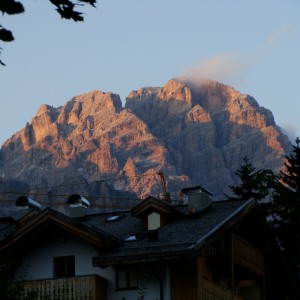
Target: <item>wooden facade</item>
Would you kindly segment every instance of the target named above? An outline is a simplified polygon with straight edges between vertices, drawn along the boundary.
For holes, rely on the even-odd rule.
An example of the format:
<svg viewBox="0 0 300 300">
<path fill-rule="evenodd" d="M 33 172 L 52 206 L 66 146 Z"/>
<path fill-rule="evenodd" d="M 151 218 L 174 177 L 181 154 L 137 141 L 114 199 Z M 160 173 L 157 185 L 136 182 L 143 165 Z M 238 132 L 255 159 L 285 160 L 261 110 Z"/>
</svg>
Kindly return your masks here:
<svg viewBox="0 0 300 300">
<path fill-rule="evenodd" d="M 30 295 L 34 295 L 34 299 L 39 300 L 45 300 L 43 299 L 52 300 L 106 300 L 106 280 L 100 276 L 94 275 L 88 276 L 77 276 L 64 278 L 54 279 L 48 279 L 28 281 L 24 281 L 24 297 Z"/>
<path fill-rule="evenodd" d="M 201 253 L 199 257 L 188 261 L 175 262 L 171 267 L 171 300 L 182 300 L 186 299 L 193 300 L 265 300 L 264 289 L 264 253 L 258 248 L 234 234 L 229 234 L 220 238 L 214 242 Z"/>
</svg>

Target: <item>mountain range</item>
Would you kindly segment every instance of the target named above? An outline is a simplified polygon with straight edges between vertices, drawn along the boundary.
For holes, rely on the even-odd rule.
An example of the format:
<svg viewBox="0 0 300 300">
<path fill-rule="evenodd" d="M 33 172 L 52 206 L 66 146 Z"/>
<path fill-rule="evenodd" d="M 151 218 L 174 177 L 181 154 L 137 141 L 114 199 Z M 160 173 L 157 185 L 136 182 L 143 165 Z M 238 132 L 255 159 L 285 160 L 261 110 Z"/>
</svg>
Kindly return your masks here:
<svg viewBox="0 0 300 300">
<path fill-rule="evenodd" d="M 86 195 L 95 204 L 100 198 L 108 204 L 112 198 L 144 198 L 148 195 L 159 197 L 163 190 L 162 186 L 163 180 L 157 173 L 162 172 L 172 199 L 176 200 L 181 189 L 189 186 L 200 185 L 211 191 L 216 199 L 224 198 L 224 193 L 230 193 L 228 186 L 237 184 L 236 170 L 241 166 L 243 159 L 246 155 L 257 168 L 269 168 L 277 172 L 283 165 L 284 157 L 291 149 L 291 143 L 276 124 L 271 111 L 259 105 L 253 97 L 239 92 L 232 87 L 213 81 L 205 81 L 197 85 L 187 81 L 172 79 L 162 87 L 145 87 L 130 93 L 126 99 L 124 107 L 118 94 L 96 90 L 74 97 L 63 106 L 57 107 L 42 105 L 29 123 L 5 142 L 0 151 L 1 192 L 4 200 L 12 199 L 23 193 L 30 194 L 37 199 L 46 199 L 49 203 L 60 201 L 69 194 L 76 193 Z"/>
</svg>

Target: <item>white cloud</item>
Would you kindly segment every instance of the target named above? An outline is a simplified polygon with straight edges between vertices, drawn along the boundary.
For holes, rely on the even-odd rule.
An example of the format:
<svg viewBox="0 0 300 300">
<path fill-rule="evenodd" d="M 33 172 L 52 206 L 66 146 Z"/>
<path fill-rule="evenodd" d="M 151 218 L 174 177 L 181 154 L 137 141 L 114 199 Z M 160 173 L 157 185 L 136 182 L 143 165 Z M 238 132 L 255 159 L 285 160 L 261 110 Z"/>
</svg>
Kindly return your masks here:
<svg viewBox="0 0 300 300">
<path fill-rule="evenodd" d="M 248 67 L 247 62 L 243 59 L 237 54 L 226 52 L 228 53 L 221 53 L 211 57 L 205 59 L 196 64 L 192 67 L 183 72 L 179 77 L 183 79 L 187 79 L 191 81 L 196 84 L 206 79 L 216 80 L 222 82 L 228 82 L 232 84 L 236 83 L 240 84 L 243 80 L 242 75 Z"/>
<path fill-rule="evenodd" d="M 296 138 L 300 136 L 300 124 L 290 123 L 286 123 L 281 126 L 281 130 L 286 134 L 291 142 L 294 143 Z"/>
<path fill-rule="evenodd" d="M 262 62 L 267 56 L 275 45 L 283 39 L 290 31 L 288 27 L 283 27 L 278 30 L 270 34 L 263 43 L 251 52 L 247 54 L 228 52 L 219 53 L 213 56 L 204 59 L 194 65 L 183 72 L 178 77 L 182 79 L 187 79 L 191 81 L 195 84 L 201 83 L 203 80 L 207 79 L 219 81 L 227 84 L 242 86 L 246 81 L 247 72 L 248 72 L 256 65 Z"/>
</svg>

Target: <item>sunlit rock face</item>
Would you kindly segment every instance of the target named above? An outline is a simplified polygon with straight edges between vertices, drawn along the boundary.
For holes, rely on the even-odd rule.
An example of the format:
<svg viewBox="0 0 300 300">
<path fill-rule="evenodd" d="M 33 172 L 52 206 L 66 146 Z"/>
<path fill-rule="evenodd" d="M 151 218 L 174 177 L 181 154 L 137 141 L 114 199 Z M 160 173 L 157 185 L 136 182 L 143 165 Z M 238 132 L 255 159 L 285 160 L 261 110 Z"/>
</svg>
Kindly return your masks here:
<svg viewBox="0 0 300 300">
<path fill-rule="evenodd" d="M 99 91 L 93 91 L 73 98 L 63 106 L 56 108 L 46 105 L 41 106 L 31 122 L 5 142 L 0 153 L 0 172 L 4 181 L 13 179 L 27 183 L 33 192 L 44 187 L 44 193 L 51 195 L 59 190 L 66 194 L 76 192 L 91 195 L 132 195 L 142 197 L 149 195 L 157 196 L 162 190 L 157 171 L 164 171 L 166 177 L 171 178 L 173 184 L 169 184 L 168 188 L 174 195 L 182 188 L 193 185 L 202 185 L 213 192 L 216 198 L 222 198 L 224 192 L 228 192 L 228 185 L 236 184 L 234 173 L 241 165 L 243 156 L 247 155 L 258 168 L 270 168 L 277 170 L 282 166 L 284 155 L 289 152 L 291 146 L 286 136 L 281 133 L 275 124 L 272 113 L 258 104 L 251 96 L 242 94 L 230 87 L 217 82 L 207 81 L 196 86 L 191 83 L 177 80 L 171 80 L 162 87 L 142 88 L 129 94 L 124 108 L 118 95 Z"/>
<path fill-rule="evenodd" d="M 190 83 L 171 80 L 164 87 L 152 89 L 145 88 L 130 93 L 126 101 L 126 108 L 128 108 L 147 124 L 151 133 L 157 137 L 166 149 L 171 163 L 180 174 L 186 175 L 195 184 L 202 184 L 220 196 L 227 190 L 227 185 L 235 182 L 234 172 L 240 167 L 242 158 L 246 155 L 251 159 L 257 168 L 270 168 L 276 171 L 282 166 L 282 161 L 286 152 L 290 150 L 290 143 L 285 135 L 278 130 L 271 111 L 259 106 L 255 99 L 248 95 L 242 94 L 227 85 L 212 81 L 207 81 L 197 86 Z M 176 107 L 176 113 L 173 113 L 172 107 Z"/>
</svg>

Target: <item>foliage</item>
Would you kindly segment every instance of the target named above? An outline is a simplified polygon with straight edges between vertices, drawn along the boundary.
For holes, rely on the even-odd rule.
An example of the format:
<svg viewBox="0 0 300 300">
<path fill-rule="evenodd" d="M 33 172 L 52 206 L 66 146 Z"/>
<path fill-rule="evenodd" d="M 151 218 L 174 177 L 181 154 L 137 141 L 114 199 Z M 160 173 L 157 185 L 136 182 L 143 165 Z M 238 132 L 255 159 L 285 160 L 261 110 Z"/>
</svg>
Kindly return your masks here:
<svg viewBox="0 0 300 300">
<path fill-rule="evenodd" d="M 24 289 L 23 282 L 23 280 L 26 274 L 26 271 L 24 270 L 21 275 L 19 280 L 16 282 L 13 281 L 13 275 L 16 268 L 16 263 L 13 261 L 9 261 L 3 262 L 3 260 L 0 264 L 0 299 L 3 300 L 20 300 Z"/>
<path fill-rule="evenodd" d="M 138 296 L 139 294 L 138 300 L 144 300 L 146 295 L 147 295 L 147 288 L 149 281 L 149 276 L 145 273 L 140 282 L 138 292 Z"/>
<path fill-rule="evenodd" d="M 269 191 L 273 186 L 276 181 L 276 175 L 270 170 L 264 169 L 260 170 L 256 170 L 255 166 L 251 162 L 246 155 L 243 159 L 243 163 L 239 169 L 234 174 L 239 177 L 240 181 L 240 186 L 228 186 L 237 197 L 232 197 L 225 195 L 229 199 L 234 200 L 232 199 L 247 200 L 253 198 L 253 199 L 260 200 L 264 199 L 269 193 Z"/>
<path fill-rule="evenodd" d="M 12 260 L 10 261 L 0 261 L 0 300 L 35 300 L 37 299 L 46 300 L 50 299 L 50 296 L 46 297 L 46 295 L 40 296 L 38 291 L 34 290 L 29 290 L 25 293 L 24 285 L 26 276 L 29 269 L 25 267 L 21 269 L 20 276 L 14 281 L 14 274 L 18 265 L 16 261 Z"/>
<path fill-rule="evenodd" d="M 286 156 L 286 159 L 283 170 L 280 171 L 279 180 L 278 180 L 273 193 L 273 200 L 270 212 L 273 218 L 272 222 L 275 229 L 275 232 L 278 238 L 283 251 L 287 259 L 292 267 L 300 271 L 300 139 L 296 138 L 291 155 Z"/>
<path fill-rule="evenodd" d="M 49 0 L 56 8 L 56 10 L 62 18 L 66 19 L 70 19 L 76 22 L 79 21 L 83 21 L 84 19 L 81 12 L 76 9 L 76 7 L 81 6 L 88 4 L 95 7 L 97 0 Z M 22 3 L 18 1 L 12 0 L 0 0 L 0 10 L 2 14 L 13 15 L 24 13 L 25 9 Z M 9 30 L 0 25 L 0 41 L 6 42 L 10 42 L 14 40 L 13 33 Z M 4 66 L 5 64 L 0 59 L 0 64 Z M 2 49 L 0 47 L 0 55 Z"/>
</svg>

